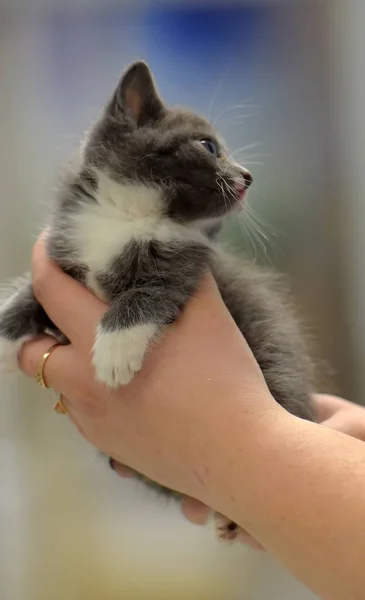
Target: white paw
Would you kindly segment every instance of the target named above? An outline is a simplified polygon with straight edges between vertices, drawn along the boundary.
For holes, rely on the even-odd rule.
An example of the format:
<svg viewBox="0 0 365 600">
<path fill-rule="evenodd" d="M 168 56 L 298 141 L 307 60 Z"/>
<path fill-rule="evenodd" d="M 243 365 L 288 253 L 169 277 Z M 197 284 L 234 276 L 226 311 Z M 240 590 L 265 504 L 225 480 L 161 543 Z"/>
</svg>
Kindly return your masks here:
<svg viewBox="0 0 365 600">
<path fill-rule="evenodd" d="M 156 326 L 150 324 L 146 325 L 141 325 L 113 332 L 105 332 L 99 324 L 93 350 L 93 363 L 95 367 L 96 377 L 99 381 L 106 383 L 109 387 L 114 388 L 128 384 L 133 378 L 136 373 L 141 369 L 144 357 L 149 343 L 156 333 Z"/>
<path fill-rule="evenodd" d="M 240 527 L 238 526 L 226 517 L 216 512 L 215 517 L 215 525 L 218 537 L 224 541 L 234 541 L 238 536 L 240 532 Z"/>
<path fill-rule="evenodd" d="M 4 337 L 0 337 L 0 372 L 13 372 L 17 371 L 18 367 L 18 353 L 24 342 L 28 340 L 32 336 L 24 336 L 16 341 L 12 341 Z"/>
</svg>

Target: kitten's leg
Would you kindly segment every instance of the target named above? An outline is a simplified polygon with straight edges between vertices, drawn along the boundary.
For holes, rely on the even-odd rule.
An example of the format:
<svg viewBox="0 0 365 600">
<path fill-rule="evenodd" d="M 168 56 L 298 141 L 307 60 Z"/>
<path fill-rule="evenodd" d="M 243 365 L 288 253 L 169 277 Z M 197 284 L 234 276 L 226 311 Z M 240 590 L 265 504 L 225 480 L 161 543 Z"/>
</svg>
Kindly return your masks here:
<svg viewBox="0 0 365 600">
<path fill-rule="evenodd" d="M 261 551 L 265 549 L 245 530 L 226 517 L 218 513 L 215 513 L 215 521 L 216 531 L 218 536 L 221 541 L 228 542 L 239 541 L 252 548 Z"/>
<path fill-rule="evenodd" d="M 183 303 L 181 297 L 181 289 L 177 291 L 172 288 L 153 286 L 126 292 L 114 300 L 99 324 L 93 349 L 93 362 L 95 366 L 97 379 L 105 383 L 110 387 L 115 388 L 129 383 L 135 374 L 141 369 L 144 357 L 148 347 L 154 338 L 158 337 L 163 327 L 175 321 L 179 314 Z"/>
<path fill-rule="evenodd" d="M 132 243 L 121 258 L 114 261 L 110 271 L 98 275 L 97 282 L 111 300 L 111 305 L 103 317 L 99 325 L 93 350 L 93 359 L 97 378 L 114 388 L 129 382 L 140 369 L 147 349 L 152 340 L 157 338 L 163 328 L 176 320 L 182 308 L 197 287 L 209 260 L 210 250 L 206 247 L 197 243 L 162 243 L 153 241 L 148 243 Z M 136 286 L 124 291 L 125 280 L 137 281 Z"/>
<path fill-rule="evenodd" d="M 232 541 L 236 539 L 239 533 L 240 529 L 235 523 L 223 515 L 219 513 L 215 513 L 215 526 L 217 534 L 219 538 L 225 541 Z"/>
<path fill-rule="evenodd" d="M 5 371 L 15 371 L 17 368 L 17 355 L 23 343 L 38 334 L 42 333 L 46 330 L 55 330 L 55 328 L 40 305 L 35 298 L 33 294 L 30 276 L 27 276 L 15 281 L 12 285 L 6 298 L 0 304 L 0 370 Z"/>
</svg>

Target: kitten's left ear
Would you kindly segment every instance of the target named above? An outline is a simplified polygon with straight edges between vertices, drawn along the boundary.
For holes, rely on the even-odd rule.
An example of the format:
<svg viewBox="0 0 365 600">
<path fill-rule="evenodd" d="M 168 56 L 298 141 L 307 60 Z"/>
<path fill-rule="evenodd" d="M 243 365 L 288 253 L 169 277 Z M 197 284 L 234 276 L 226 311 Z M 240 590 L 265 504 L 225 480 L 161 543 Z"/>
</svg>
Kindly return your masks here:
<svg viewBox="0 0 365 600">
<path fill-rule="evenodd" d="M 142 126 L 149 122 L 155 121 L 162 117 L 166 111 L 166 109 L 157 92 L 151 72 L 148 66 L 143 61 L 138 61 L 130 66 L 122 77 L 116 90 L 111 103 L 108 109 L 114 112 L 114 116 L 118 118 L 118 113 L 123 114 L 127 113 L 133 117 L 137 125 Z"/>
</svg>

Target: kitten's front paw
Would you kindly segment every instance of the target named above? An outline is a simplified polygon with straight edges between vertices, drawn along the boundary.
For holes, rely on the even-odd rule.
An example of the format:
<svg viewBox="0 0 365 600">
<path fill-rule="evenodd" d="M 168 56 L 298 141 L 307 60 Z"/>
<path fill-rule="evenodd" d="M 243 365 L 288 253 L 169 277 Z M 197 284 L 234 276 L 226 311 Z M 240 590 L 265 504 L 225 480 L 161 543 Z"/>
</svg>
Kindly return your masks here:
<svg viewBox="0 0 365 600">
<path fill-rule="evenodd" d="M 217 534 L 220 539 L 224 541 L 234 541 L 238 537 L 241 530 L 239 526 L 226 517 L 216 512 L 215 517 L 215 523 Z"/>
<path fill-rule="evenodd" d="M 15 341 L 9 339 L 5 337 L 0 336 L 0 372 L 16 372 L 18 368 L 18 353 L 20 349 L 24 342 L 28 340 L 32 336 L 25 336 Z"/>
<path fill-rule="evenodd" d="M 106 383 L 110 388 L 117 388 L 121 385 L 125 385 L 129 383 L 137 372 L 141 369 L 144 357 L 149 343 L 153 337 L 157 328 L 153 325 L 147 325 L 140 325 L 129 328 L 112 331 L 105 331 L 101 325 L 99 325 L 95 342 L 93 349 L 93 363 L 95 367 L 96 377 L 99 381 Z"/>
</svg>

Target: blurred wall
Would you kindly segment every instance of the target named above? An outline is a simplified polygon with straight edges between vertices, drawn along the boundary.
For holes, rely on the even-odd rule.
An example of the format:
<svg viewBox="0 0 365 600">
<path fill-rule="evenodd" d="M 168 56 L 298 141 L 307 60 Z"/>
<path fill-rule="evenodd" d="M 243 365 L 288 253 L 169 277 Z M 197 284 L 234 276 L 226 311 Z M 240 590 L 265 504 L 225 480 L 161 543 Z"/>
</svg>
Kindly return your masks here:
<svg viewBox="0 0 365 600">
<path fill-rule="evenodd" d="M 365 250 L 365 204 L 364 200 L 365 180 L 364 166 L 365 162 L 365 121 L 364 116 L 365 94 L 365 84 L 363 75 L 365 6 L 361 0 L 351 0 L 345 3 L 336 0 L 328 4 L 328 14 L 332 35 L 329 48 L 329 66 L 331 70 L 331 98 L 334 109 L 333 132 L 333 167 L 332 171 L 333 187 L 340 200 L 337 204 L 338 216 L 340 223 L 343 252 L 339 265 L 346 329 L 350 334 L 351 374 L 352 382 L 350 387 L 353 392 L 352 396 L 361 403 L 365 403 L 365 376 L 363 366 L 363 360 L 365 348 L 365 322 L 364 317 L 365 295 L 365 266 L 364 262 Z"/>
<path fill-rule="evenodd" d="M 231 221 L 224 236 L 233 247 L 259 261 L 271 264 L 290 274 L 298 304 L 318 336 L 320 347 L 335 368 L 334 387 L 355 400 L 363 400 L 365 384 L 361 362 L 364 351 L 362 308 L 365 291 L 363 261 L 363 96 L 362 71 L 364 10 L 361 0 L 314 2 L 308 1 L 235 3 L 231 10 L 221 2 L 195 4 L 149 3 L 91 2 L 85 3 L 7 2 L 0 1 L 0 281 L 23 272 L 28 266 L 31 246 L 44 221 L 57 172 L 110 93 L 122 67 L 139 55 L 149 60 L 162 92 L 170 103 L 186 103 L 214 119 L 239 159 L 248 164 L 256 177 L 249 204 L 257 214 L 249 226 L 246 219 Z M 307 600 L 314 598 L 267 557 L 257 556 L 243 548 L 222 548 L 214 541 L 211 529 L 197 529 L 184 522 L 175 506 L 165 506 L 135 483 L 117 481 L 73 430 L 51 410 L 52 396 L 41 392 L 32 382 L 2 377 L 0 381 L 0 531 L 0 600 L 124 598 L 201 598 L 265 600 Z"/>
</svg>

